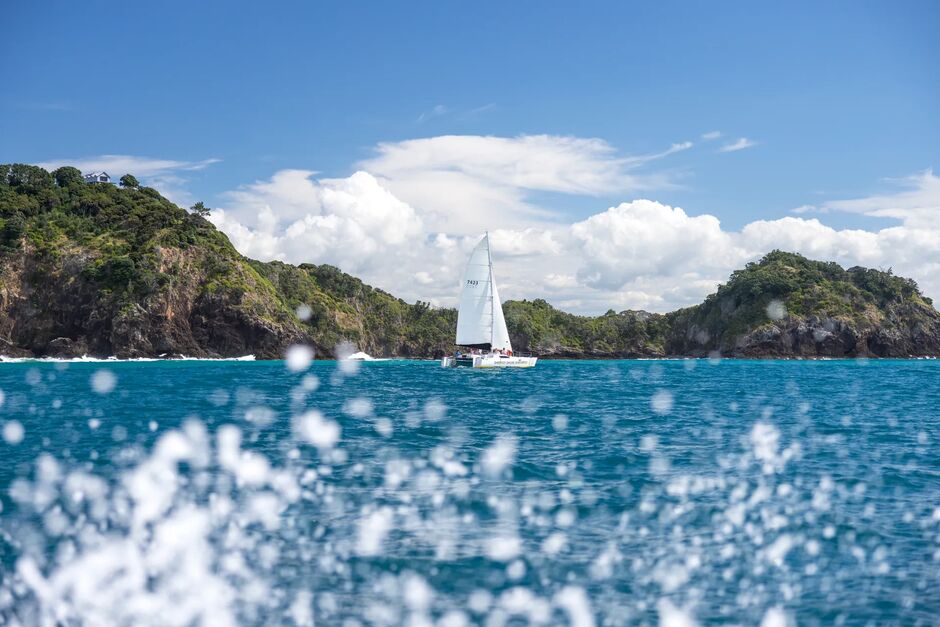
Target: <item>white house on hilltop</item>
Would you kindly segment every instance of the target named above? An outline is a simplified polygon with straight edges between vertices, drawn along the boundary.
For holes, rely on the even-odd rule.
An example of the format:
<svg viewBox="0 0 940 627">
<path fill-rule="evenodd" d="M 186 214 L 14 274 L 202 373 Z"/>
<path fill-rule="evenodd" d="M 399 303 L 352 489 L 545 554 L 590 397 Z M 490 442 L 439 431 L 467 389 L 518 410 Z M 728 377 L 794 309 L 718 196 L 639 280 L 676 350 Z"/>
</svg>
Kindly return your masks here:
<svg viewBox="0 0 940 627">
<path fill-rule="evenodd" d="M 111 179 L 108 173 L 102 171 L 98 172 L 94 172 L 83 175 L 84 181 L 88 183 L 110 183 Z"/>
</svg>

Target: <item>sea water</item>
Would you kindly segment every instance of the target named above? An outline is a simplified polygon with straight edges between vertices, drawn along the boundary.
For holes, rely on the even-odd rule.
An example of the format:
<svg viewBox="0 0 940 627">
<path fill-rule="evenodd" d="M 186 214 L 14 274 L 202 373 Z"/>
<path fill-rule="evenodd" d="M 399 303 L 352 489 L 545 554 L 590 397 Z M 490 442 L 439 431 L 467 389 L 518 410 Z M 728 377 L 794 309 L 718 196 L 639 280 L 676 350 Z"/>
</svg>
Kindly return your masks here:
<svg viewBox="0 0 940 627">
<path fill-rule="evenodd" d="M 479 371 L 441 368 L 434 361 L 316 362 L 0 363 L 0 500 L 0 623 L 91 625 L 307 625 L 706 624 L 938 624 L 940 610 L 940 362 L 907 360 L 783 361 L 542 361 L 532 370 Z"/>
</svg>

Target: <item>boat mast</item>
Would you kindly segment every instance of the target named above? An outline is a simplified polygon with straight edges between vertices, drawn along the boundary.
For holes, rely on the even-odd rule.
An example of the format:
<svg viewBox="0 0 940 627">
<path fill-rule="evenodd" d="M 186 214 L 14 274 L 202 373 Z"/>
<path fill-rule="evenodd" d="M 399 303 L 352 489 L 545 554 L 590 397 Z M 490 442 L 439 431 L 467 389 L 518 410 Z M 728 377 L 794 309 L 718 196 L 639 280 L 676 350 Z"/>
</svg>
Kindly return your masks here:
<svg viewBox="0 0 940 627">
<path fill-rule="evenodd" d="M 493 293 L 493 285 L 494 281 L 493 272 L 492 260 L 488 235 L 488 231 L 485 231 L 485 236 L 487 244 L 488 265 L 489 277 L 489 295 L 491 303 L 491 323 L 490 328 L 491 346 L 490 351 L 493 352 L 493 339 L 495 327 L 495 311 Z"/>
</svg>

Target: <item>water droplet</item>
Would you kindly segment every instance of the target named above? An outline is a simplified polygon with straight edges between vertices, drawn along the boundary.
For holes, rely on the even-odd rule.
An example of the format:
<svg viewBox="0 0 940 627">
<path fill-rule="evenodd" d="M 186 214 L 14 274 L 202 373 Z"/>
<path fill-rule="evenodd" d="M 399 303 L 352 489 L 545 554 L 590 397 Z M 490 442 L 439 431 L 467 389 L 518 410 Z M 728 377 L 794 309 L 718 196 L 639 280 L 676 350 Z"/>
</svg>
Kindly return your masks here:
<svg viewBox="0 0 940 627">
<path fill-rule="evenodd" d="M 3 425 L 3 438 L 9 445 L 17 445 L 23 440 L 25 433 L 23 425 L 18 420 L 10 420 Z"/>
<path fill-rule="evenodd" d="M 673 394 L 670 391 L 663 389 L 656 391 L 652 397 L 650 402 L 653 410 L 656 414 L 663 415 L 667 414 L 672 410 L 674 402 Z"/>
<path fill-rule="evenodd" d="M 113 391 L 117 383 L 117 376 L 110 370 L 103 369 L 95 372 L 91 378 L 91 384 L 92 388 L 96 393 L 104 395 Z"/>
<path fill-rule="evenodd" d="M 286 365 L 289 371 L 294 372 L 301 372 L 309 368 L 314 358 L 314 351 L 310 346 L 297 344 L 289 347 L 286 353 Z"/>
<path fill-rule="evenodd" d="M 312 310 L 308 304 L 302 304 L 297 307 L 295 311 L 296 315 L 299 319 L 303 321 L 307 321 L 311 318 L 312 314 Z"/>
</svg>

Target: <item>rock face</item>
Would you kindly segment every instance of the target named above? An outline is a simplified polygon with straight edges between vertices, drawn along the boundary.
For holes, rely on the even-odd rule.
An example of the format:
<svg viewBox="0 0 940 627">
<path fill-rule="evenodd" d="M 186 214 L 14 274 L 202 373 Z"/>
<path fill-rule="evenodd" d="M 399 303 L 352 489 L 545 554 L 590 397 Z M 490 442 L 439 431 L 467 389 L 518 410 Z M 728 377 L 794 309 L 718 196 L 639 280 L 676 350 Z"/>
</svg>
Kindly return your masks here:
<svg viewBox="0 0 940 627">
<path fill-rule="evenodd" d="M 703 356 L 715 353 L 732 357 L 899 357 L 940 355 L 940 334 L 935 324 L 932 330 L 925 325 L 860 328 L 848 321 L 829 317 L 811 316 L 807 318 L 791 318 L 766 324 L 730 338 L 723 342 L 702 341 L 696 333 L 688 334 L 683 338 L 675 338 L 669 345 L 676 355 Z"/>
<path fill-rule="evenodd" d="M 170 275 L 176 279 L 136 302 L 126 302 L 107 292 L 82 273 L 90 261 L 85 251 L 65 251 L 56 259 L 45 259 L 27 242 L 23 242 L 17 254 L 6 257 L 0 273 L 0 333 L 4 356 L 75 357 L 85 355 L 126 358 L 160 356 L 224 357 L 254 354 L 260 358 L 280 358 L 289 345 L 296 343 L 316 344 L 315 340 L 290 313 L 276 302 L 253 301 L 252 292 L 232 289 L 208 290 L 200 259 L 177 250 L 157 250 L 157 260 L 161 263 L 170 255 L 183 263 Z M 246 284 L 251 286 L 251 276 L 243 276 Z"/>
<path fill-rule="evenodd" d="M 165 356 L 281 358 L 291 344 L 310 344 L 319 356 L 332 356 L 345 342 L 376 356 L 437 357 L 452 350 L 457 311 L 407 303 L 327 265 L 264 263 L 247 259 L 206 219 L 187 213 L 149 188 L 119 188 L 106 184 L 87 184 L 69 167 L 51 174 L 32 165 L 0 165 L 0 356 L 44 357 L 115 356 L 122 358 Z M 905 357 L 915 355 L 940 355 L 940 315 L 912 281 L 883 272 L 812 261 L 798 255 L 776 251 L 737 272 L 702 304 L 664 315 L 632 310 L 589 317 L 560 312 L 543 300 L 506 302 L 503 309 L 516 351 L 558 358 L 613 358 L 720 355 L 739 357 Z"/>
</svg>

